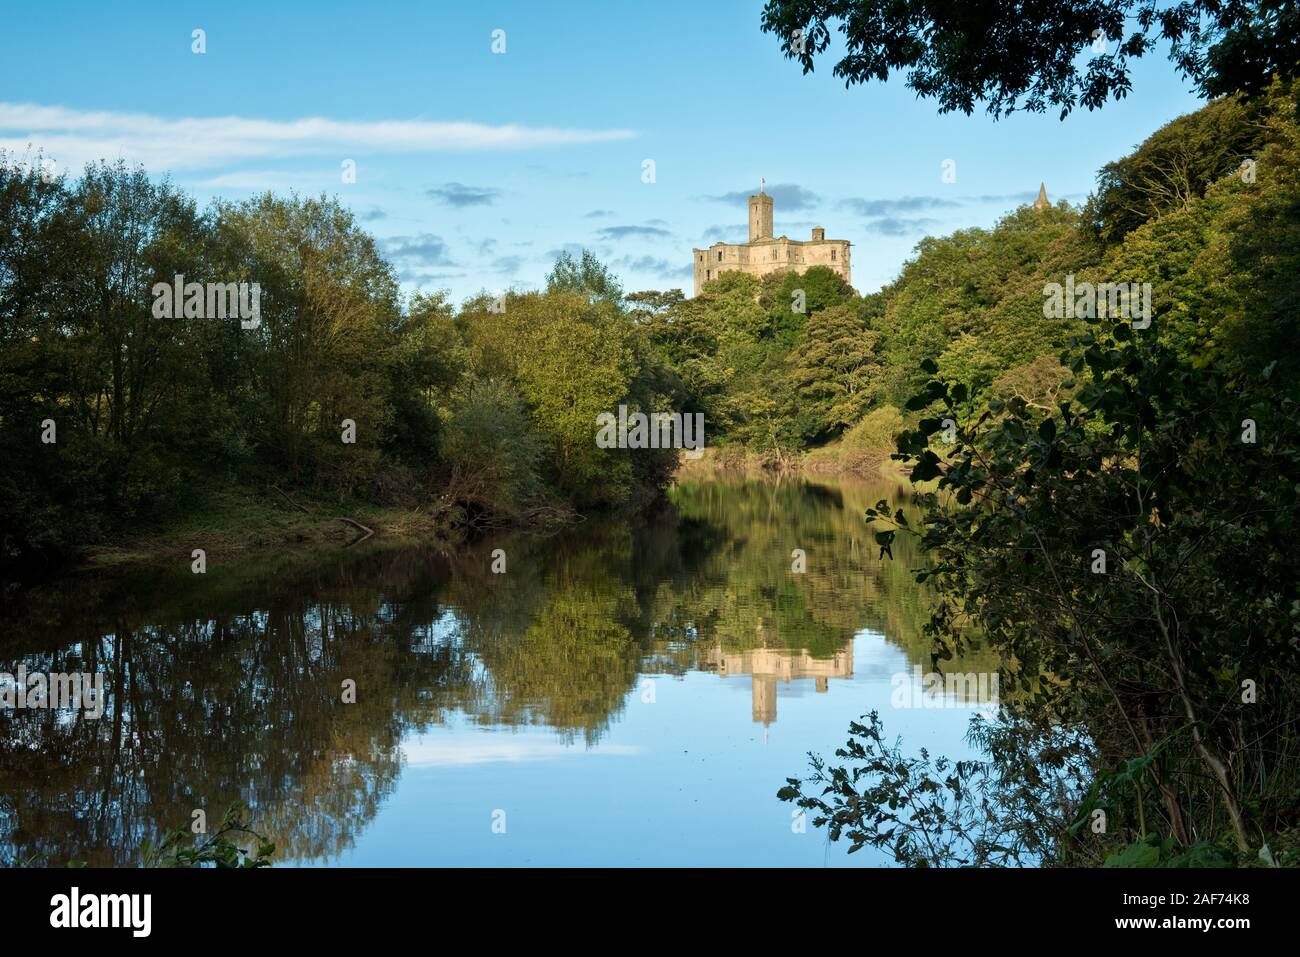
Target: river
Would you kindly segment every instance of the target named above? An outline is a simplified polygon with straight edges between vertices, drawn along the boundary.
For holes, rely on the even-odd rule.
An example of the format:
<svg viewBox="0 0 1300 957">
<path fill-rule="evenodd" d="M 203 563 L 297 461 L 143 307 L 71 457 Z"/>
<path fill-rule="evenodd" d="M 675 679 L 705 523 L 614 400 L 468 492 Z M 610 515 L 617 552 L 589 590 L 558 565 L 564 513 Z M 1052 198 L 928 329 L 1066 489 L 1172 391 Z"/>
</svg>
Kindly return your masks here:
<svg viewBox="0 0 1300 957">
<path fill-rule="evenodd" d="M 805 773 L 809 750 L 829 755 L 846 740 L 849 722 L 874 709 L 908 746 L 956 757 L 972 756 L 963 736 L 977 701 L 949 698 L 904 708 L 892 694 L 930 666 L 923 634 L 928 599 L 907 573 L 917 559 L 905 538 L 882 560 L 862 512 L 881 497 L 908 508 L 899 488 L 838 481 L 698 479 L 671 488 L 669 507 L 636 524 L 594 518 L 556 537 L 510 536 L 455 549 L 373 547 L 334 555 L 260 554 L 210 563 L 205 575 L 182 567 L 80 575 L 21 593 L 0 634 L 0 672 L 104 672 L 103 714 L 75 708 L 0 711 L 0 858 L 50 865 L 135 863 L 141 839 L 189 822 L 198 808 L 212 821 L 235 799 L 249 804 L 256 827 L 276 842 L 275 865 L 741 865 L 854 866 L 890 863 L 869 849 L 851 857 L 774 795 L 787 778 Z"/>
</svg>

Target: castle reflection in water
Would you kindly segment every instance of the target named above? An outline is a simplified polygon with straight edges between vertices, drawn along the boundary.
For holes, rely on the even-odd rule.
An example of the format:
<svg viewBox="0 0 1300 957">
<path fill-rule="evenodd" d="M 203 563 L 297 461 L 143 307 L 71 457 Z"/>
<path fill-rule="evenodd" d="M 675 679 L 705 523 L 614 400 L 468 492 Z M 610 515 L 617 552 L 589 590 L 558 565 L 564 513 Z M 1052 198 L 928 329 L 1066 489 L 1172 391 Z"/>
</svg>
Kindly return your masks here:
<svg viewBox="0 0 1300 957">
<path fill-rule="evenodd" d="M 706 661 L 722 677 L 750 674 L 752 681 L 752 720 L 767 725 L 777 721 L 777 680 L 788 684 L 792 680 L 813 678 L 817 693 L 825 693 L 829 687 L 829 679 L 851 678 L 853 674 L 853 640 L 849 639 L 844 648 L 829 658 L 816 658 L 805 652 L 793 652 L 784 649 L 762 648 L 730 653 L 714 647 Z"/>
</svg>

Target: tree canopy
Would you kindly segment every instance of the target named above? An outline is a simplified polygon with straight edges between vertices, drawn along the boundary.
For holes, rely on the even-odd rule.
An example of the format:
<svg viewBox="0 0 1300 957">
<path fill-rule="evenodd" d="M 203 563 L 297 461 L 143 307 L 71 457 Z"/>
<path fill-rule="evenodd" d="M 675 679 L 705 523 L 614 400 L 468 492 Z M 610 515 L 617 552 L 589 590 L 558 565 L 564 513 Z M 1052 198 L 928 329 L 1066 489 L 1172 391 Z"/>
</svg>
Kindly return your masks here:
<svg viewBox="0 0 1300 957">
<path fill-rule="evenodd" d="M 1176 67 L 1204 96 L 1262 92 L 1275 76 L 1291 78 L 1300 62 L 1300 7 L 1289 0 L 1226 2 L 1219 0 L 1048 0 L 1030 5 L 993 0 L 768 0 L 762 14 L 762 29 L 777 36 L 787 57 L 798 60 L 806 74 L 831 45 L 833 28 L 842 36 L 843 51 L 832 72 L 848 85 L 884 80 L 904 70 L 908 87 L 924 98 L 936 100 L 941 112 L 960 111 L 969 114 L 981 103 L 996 117 L 1018 110 L 1037 112 L 1056 109 L 1063 118 L 1079 105 L 1094 110 L 1130 92 L 1132 63 L 1163 44 Z"/>
</svg>

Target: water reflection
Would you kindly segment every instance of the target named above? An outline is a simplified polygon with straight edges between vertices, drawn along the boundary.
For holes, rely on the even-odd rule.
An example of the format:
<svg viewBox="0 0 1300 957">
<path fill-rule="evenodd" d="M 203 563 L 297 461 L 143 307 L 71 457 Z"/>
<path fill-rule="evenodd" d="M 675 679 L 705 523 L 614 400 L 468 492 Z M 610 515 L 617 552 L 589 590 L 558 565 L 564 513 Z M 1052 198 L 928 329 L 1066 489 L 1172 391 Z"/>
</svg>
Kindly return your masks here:
<svg viewBox="0 0 1300 957">
<path fill-rule="evenodd" d="M 0 857 L 104 865 L 131 863 L 141 839 L 188 821 L 195 807 L 214 815 L 236 798 L 247 801 L 284 862 L 336 861 L 368 839 L 368 862 L 398 862 L 415 847 L 421 863 L 460 862 L 459 848 L 418 837 L 425 810 L 401 810 L 435 795 L 448 806 L 489 806 L 522 779 L 465 777 L 485 766 L 570 768 L 569 758 L 598 754 L 606 778 L 588 781 L 570 770 L 530 780 L 530 796 L 549 787 L 572 805 L 586 797 L 587 836 L 535 838 L 526 855 L 534 864 L 590 861 L 592 822 L 634 788 L 706 792 L 720 776 L 757 815 L 770 804 L 780 777 L 751 784 L 741 770 L 726 771 L 720 755 L 737 741 L 732 676 L 751 676 L 751 718 L 765 727 L 778 721 L 777 699 L 809 685 L 819 693 L 854 680 L 854 634 L 884 634 L 901 662 L 930 664 L 921 630 L 925 609 L 906 571 L 913 557 L 900 542 L 893 564 L 876 561 L 861 511 L 888 491 L 868 487 L 708 481 L 675 488 L 672 507 L 635 526 L 595 521 L 554 539 L 518 537 L 450 550 L 374 548 L 321 561 L 304 555 L 210 563 L 206 577 L 180 569 L 87 577 L 10 596 L 0 637 L 0 671 L 105 672 L 103 718 L 52 710 L 0 711 Z M 814 728 L 799 723 L 800 751 L 838 746 L 857 704 L 841 700 Z M 647 681 L 660 689 L 656 724 L 636 744 L 609 740 L 612 727 L 644 721 Z M 651 755 L 690 754 L 693 746 L 713 755 L 701 767 L 655 765 Z M 386 805 L 403 837 L 366 833 Z M 671 829 L 678 823 L 660 800 L 643 811 Z M 491 573 L 491 549 L 507 550 L 508 573 Z M 791 572 L 791 549 L 806 551 L 807 572 Z M 409 793 L 426 769 L 444 776 Z M 356 682 L 356 703 L 343 703 L 344 682 Z M 467 844 L 465 861 L 485 859 Z"/>
<path fill-rule="evenodd" d="M 752 716 L 754 721 L 768 725 L 777 720 L 777 680 L 787 683 L 797 679 L 814 678 L 817 693 L 828 692 L 830 678 L 850 678 L 853 673 L 853 644 L 850 638 L 844 648 L 828 658 L 816 658 L 804 651 L 796 652 L 767 648 L 731 653 L 715 648 L 711 656 L 713 665 L 721 677 L 740 674 L 752 676 Z"/>
</svg>

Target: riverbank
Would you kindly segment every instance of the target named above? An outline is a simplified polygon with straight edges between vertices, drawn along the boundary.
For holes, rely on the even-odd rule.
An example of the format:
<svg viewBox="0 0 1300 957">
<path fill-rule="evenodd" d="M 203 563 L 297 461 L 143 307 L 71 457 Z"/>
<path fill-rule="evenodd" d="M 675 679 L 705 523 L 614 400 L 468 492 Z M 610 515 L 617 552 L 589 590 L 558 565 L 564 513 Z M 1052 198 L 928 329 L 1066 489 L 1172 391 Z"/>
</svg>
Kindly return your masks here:
<svg viewBox="0 0 1300 957">
<path fill-rule="evenodd" d="M 268 548 L 303 550 L 340 550 L 376 540 L 407 544 L 450 539 L 451 523 L 421 507 L 405 508 L 361 504 L 351 505 L 314 501 L 272 490 L 262 493 L 240 488 L 215 495 L 174 523 L 166 523 L 89 548 L 78 565 L 95 569 L 176 559 L 190 562 L 195 549 L 202 549 L 208 559 Z"/>
<path fill-rule="evenodd" d="M 867 448 L 850 447 L 839 441 L 808 451 L 784 455 L 770 451 L 754 452 L 735 446 L 707 448 L 701 457 L 693 460 L 684 458 L 676 474 L 678 478 L 702 476 L 728 472 L 771 475 L 798 474 L 828 478 L 854 478 L 869 481 L 883 480 L 907 485 L 908 477 L 891 457 L 894 447 Z"/>
<path fill-rule="evenodd" d="M 201 549 L 208 560 L 267 550 L 328 553 L 360 546 L 455 543 L 465 537 L 464 515 L 433 502 L 411 507 L 315 500 L 271 486 L 266 489 L 230 488 L 204 494 L 200 504 L 171 521 L 161 517 L 156 523 L 89 548 L 69 570 L 112 568 L 161 562 L 192 561 L 194 549 Z M 721 473 L 743 473 L 769 475 L 796 474 L 824 477 L 847 477 L 907 484 L 907 477 L 889 457 L 892 449 L 864 449 L 837 442 L 811 451 L 781 457 L 772 452 L 754 453 L 735 446 L 708 448 L 698 460 L 682 456 L 675 477 L 692 479 Z"/>
<path fill-rule="evenodd" d="M 775 474 L 798 473 L 823 477 L 848 477 L 870 481 L 883 480 L 905 484 L 909 478 L 892 457 L 897 449 L 897 438 L 909 425 L 899 409 L 888 404 L 874 409 L 841 435 L 822 445 L 802 451 L 783 451 L 775 448 L 756 453 L 736 444 L 706 449 L 703 457 L 695 460 L 682 460 L 678 473 L 722 470 Z"/>
</svg>

